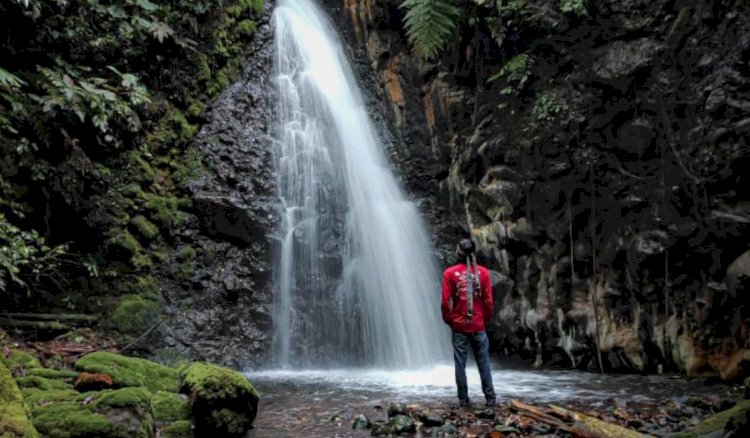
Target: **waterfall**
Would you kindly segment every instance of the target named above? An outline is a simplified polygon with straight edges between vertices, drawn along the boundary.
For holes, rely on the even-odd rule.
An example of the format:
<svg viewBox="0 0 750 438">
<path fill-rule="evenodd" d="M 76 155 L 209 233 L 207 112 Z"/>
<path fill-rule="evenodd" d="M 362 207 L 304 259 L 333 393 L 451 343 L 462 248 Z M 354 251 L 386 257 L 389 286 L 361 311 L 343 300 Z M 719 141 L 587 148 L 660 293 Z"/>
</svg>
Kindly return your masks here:
<svg viewBox="0 0 750 438">
<path fill-rule="evenodd" d="M 440 318 L 440 274 L 431 255 L 430 243 L 417 209 L 406 198 L 395 179 L 334 28 L 322 11 L 310 0 L 280 0 L 274 13 L 275 39 L 274 77 L 278 88 L 276 165 L 283 222 L 280 227 L 274 302 L 274 354 L 280 367 L 365 366 L 369 367 L 412 368 L 431 365 L 449 358 L 450 337 Z"/>
</svg>

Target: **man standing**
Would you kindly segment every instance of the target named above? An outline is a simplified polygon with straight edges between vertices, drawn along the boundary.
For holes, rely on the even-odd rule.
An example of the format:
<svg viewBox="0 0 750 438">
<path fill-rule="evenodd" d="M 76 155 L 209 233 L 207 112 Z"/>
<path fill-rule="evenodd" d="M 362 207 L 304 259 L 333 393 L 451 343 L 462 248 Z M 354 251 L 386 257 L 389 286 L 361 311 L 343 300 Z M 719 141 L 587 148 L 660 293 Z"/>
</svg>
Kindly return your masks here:
<svg viewBox="0 0 750 438">
<path fill-rule="evenodd" d="M 482 390 L 488 407 L 497 405 L 489 363 L 489 343 L 486 331 L 486 324 L 492 316 L 493 308 L 493 300 L 490 273 L 484 266 L 476 265 L 475 246 L 471 239 L 462 239 L 455 250 L 460 261 L 443 272 L 441 309 L 443 321 L 451 327 L 454 352 L 455 374 L 460 408 L 469 406 L 466 374 L 465 370 L 468 350 L 470 346 L 477 364 L 481 380 Z"/>
</svg>

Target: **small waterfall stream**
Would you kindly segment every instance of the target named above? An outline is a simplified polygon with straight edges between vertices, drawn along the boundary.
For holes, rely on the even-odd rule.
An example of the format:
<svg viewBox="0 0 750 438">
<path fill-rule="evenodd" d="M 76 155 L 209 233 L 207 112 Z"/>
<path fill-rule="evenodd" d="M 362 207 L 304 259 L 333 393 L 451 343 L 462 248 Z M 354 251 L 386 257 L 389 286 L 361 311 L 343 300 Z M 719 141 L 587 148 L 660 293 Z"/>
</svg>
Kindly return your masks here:
<svg viewBox="0 0 750 438">
<path fill-rule="evenodd" d="M 274 75 L 279 95 L 277 107 L 277 167 L 283 222 L 280 226 L 274 305 L 274 352 L 278 366 L 288 368 L 350 366 L 401 368 L 425 367 L 449 359 L 449 336 L 439 317 L 440 275 L 431 255 L 430 243 L 417 209 L 405 197 L 394 176 L 332 24 L 312 0 L 280 0 L 274 13 L 275 39 Z"/>
</svg>

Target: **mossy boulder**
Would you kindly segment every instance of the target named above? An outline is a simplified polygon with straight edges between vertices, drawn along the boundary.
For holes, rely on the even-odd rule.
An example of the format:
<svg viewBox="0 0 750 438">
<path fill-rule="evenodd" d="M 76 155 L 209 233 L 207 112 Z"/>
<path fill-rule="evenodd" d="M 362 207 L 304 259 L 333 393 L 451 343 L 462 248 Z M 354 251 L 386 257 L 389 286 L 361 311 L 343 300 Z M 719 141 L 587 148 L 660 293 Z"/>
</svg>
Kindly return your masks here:
<svg viewBox="0 0 750 438">
<path fill-rule="evenodd" d="M 10 369 L 15 369 L 20 368 L 24 369 L 39 368 L 42 366 L 41 365 L 37 358 L 26 352 L 19 349 L 11 349 L 9 355 L 5 359 L 6 366 Z"/>
<path fill-rule="evenodd" d="M 112 316 L 112 322 L 116 330 L 123 334 L 134 336 L 141 335 L 151 327 L 158 322 L 160 314 L 160 308 L 157 302 L 141 295 L 131 295 L 122 297 Z"/>
<path fill-rule="evenodd" d="M 42 435 L 52 438 L 98 437 L 103 438 L 148 438 L 154 434 L 154 422 L 150 407 L 151 394 L 146 388 L 139 387 L 81 393 L 73 391 L 44 391 L 36 389 L 26 391 L 27 400 L 31 403 L 33 424 Z"/>
<path fill-rule="evenodd" d="M 36 438 L 39 436 L 29 417 L 29 410 L 24 401 L 22 394 L 4 363 L 0 360 L 0 438 Z"/>
<path fill-rule="evenodd" d="M 79 373 L 71 370 L 60 370 L 45 368 L 33 368 L 25 370 L 25 376 L 36 376 L 45 378 L 50 379 L 55 379 L 62 380 L 70 382 L 77 377 Z"/>
<path fill-rule="evenodd" d="M 115 387 L 134 387 L 143 386 L 154 392 L 159 390 L 172 392 L 176 392 L 178 385 L 178 374 L 176 370 L 154 362 L 138 358 L 126 357 L 118 354 L 107 352 L 95 352 L 87 355 L 78 360 L 75 365 L 78 370 L 93 373 L 102 373 L 111 376 Z"/>
<path fill-rule="evenodd" d="M 202 363 L 194 363 L 183 367 L 180 373 L 180 391 L 189 394 L 189 404 L 197 434 L 217 433 L 223 436 L 243 436 L 251 427 L 256 415 L 259 398 L 257 391 L 244 375 L 226 368 Z"/>
<path fill-rule="evenodd" d="M 745 400 L 738 403 L 732 408 L 722 411 L 704 420 L 694 427 L 685 431 L 669 435 L 669 438 L 705 438 L 717 436 L 719 437 L 724 436 L 724 432 L 732 432 L 735 430 L 726 430 L 735 428 L 739 424 L 744 424 L 745 420 L 750 412 L 750 400 Z"/>
<path fill-rule="evenodd" d="M 187 420 L 181 420 L 173 423 L 161 430 L 160 436 L 170 438 L 187 438 L 192 437 L 192 430 L 193 430 L 191 421 Z"/>
<path fill-rule="evenodd" d="M 37 376 L 24 376 L 16 378 L 17 385 L 22 388 L 36 388 L 44 390 L 59 389 L 72 389 L 72 385 L 62 380 L 53 379 Z"/>
<path fill-rule="evenodd" d="M 164 391 L 158 391 L 152 396 L 151 403 L 154 419 L 158 422 L 173 422 L 181 420 L 187 420 L 190 415 L 190 411 L 187 398 L 183 395 Z"/>
</svg>

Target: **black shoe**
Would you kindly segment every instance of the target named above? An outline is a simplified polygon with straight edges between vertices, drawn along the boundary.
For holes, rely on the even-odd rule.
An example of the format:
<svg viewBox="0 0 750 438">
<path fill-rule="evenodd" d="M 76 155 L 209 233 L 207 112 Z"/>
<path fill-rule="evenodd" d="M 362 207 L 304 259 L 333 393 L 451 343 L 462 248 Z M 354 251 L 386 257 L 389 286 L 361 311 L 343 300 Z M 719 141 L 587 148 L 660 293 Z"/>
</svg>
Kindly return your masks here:
<svg viewBox="0 0 750 438">
<path fill-rule="evenodd" d="M 459 401 L 459 402 L 453 405 L 452 404 L 452 409 L 459 409 L 470 408 L 471 406 L 471 402 L 469 401 Z"/>
<path fill-rule="evenodd" d="M 488 401 L 485 403 L 485 407 L 492 408 L 492 407 L 496 407 L 498 405 L 496 401 L 494 400 L 490 401 Z"/>
</svg>

